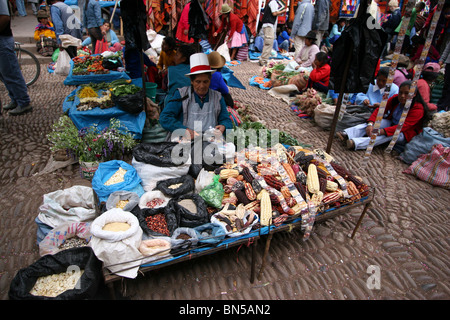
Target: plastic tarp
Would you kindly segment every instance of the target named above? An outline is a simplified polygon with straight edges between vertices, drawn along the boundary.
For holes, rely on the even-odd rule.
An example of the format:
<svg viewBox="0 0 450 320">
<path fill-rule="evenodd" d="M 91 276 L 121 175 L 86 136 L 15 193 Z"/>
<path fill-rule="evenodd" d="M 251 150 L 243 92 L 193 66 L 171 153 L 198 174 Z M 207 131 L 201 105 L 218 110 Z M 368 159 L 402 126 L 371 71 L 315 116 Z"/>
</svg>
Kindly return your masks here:
<svg viewBox="0 0 450 320">
<path fill-rule="evenodd" d="M 229 67 L 225 66 L 224 66 L 221 71 L 223 77 L 225 81 L 229 87 L 234 87 L 246 90 L 245 86 L 233 75 L 234 71 L 232 71 Z"/>
<path fill-rule="evenodd" d="M 123 127 L 126 127 L 126 131 L 131 133 L 136 140 L 142 138 L 142 133 L 144 128 L 146 116 L 145 111 L 143 111 L 138 114 L 134 114 L 121 110 L 117 105 L 111 108 L 103 109 L 97 107 L 90 110 L 82 111 L 77 110 L 77 106 L 79 105 L 80 101 L 76 94 L 80 88 L 79 86 L 78 88 L 69 94 L 65 99 L 62 106 L 64 114 L 66 112 L 78 129 L 90 126 L 94 123 L 98 125 L 99 130 L 101 130 L 108 126 L 111 118 L 119 119 Z M 142 83 L 141 79 L 136 79 L 140 81 L 131 81 L 136 85 L 142 87 Z M 74 95 L 74 100 L 70 101 L 68 99 Z"/>
<path fill-rule="evenodd" d="M 91 83 L 110 82 L 115 80 L 122 79 L 129 80 L 130 78 L 125 71 L 122 72 L 109 70 L 111 71 L 107 74 L 93 74 L 85 75 L 73 75 L 73 70 L 74 64 L 72 59 L 70 62 L 70 69 L 69 73 L 64 81 L 64 85 L 77 85 Z"/>
</svg>

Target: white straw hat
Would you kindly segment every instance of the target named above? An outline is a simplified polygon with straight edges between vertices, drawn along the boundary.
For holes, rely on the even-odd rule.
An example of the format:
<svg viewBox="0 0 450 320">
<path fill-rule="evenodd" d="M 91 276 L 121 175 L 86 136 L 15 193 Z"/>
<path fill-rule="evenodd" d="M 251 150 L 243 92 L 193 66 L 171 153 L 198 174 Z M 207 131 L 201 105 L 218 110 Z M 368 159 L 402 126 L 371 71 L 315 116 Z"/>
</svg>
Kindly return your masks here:
<svg viewBox="0 0 450 320">
<path fill-rule="evenodd" d="M 208 56 L 204 53 L 197 53 L 190 56 L 190 73 L 184 75 L 188 76 L 203 73 L 211 73 L 211 74 L 215 72 L 215 70 L 212 70 L 209 63 Z"/>
</svg>

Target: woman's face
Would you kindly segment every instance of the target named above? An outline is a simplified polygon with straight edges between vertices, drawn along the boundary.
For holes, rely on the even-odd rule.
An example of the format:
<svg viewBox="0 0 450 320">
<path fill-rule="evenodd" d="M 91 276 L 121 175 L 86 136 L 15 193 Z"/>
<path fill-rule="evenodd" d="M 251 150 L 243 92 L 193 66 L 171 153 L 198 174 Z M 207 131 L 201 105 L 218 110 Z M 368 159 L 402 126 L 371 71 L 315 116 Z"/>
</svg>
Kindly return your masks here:
<svg viewBox="0 0 450 320">
<path fill-rule="evenodd" d="M 195 76 L 194 79 L 191 79 L 191 85 L 193 86 L 194 92 L 198 94 L 199 96 L 203 96 L 206 95 L 209 89 L 210 84 L 211 74 L 209 73 L 203 73 Z"/>
<path fill-rule="evenodd" d="M 40 21 L 41 24 L 46 25 L 48 24 L 48 18 L 41 18 Z"/>
<path fill-rule="evenodd" d="M 305 39 L 305 43 L 307 46 L 311 46 L 313 44 L 313 40 L 308 38 Z"/>
<path fill-rule="evenodd" d="M 111 29 L 110 28 L 109 24 L 104 24 L 103 27 L 104 31 L 107 32 Z"/>
<path fill-rule="evenodd" d="M 410 88 L 409 86 L 405 85 L 399 89 L 398 97 L 400 104 L 404 105 L 406 103 L 408 96 Z"/>
</svg>

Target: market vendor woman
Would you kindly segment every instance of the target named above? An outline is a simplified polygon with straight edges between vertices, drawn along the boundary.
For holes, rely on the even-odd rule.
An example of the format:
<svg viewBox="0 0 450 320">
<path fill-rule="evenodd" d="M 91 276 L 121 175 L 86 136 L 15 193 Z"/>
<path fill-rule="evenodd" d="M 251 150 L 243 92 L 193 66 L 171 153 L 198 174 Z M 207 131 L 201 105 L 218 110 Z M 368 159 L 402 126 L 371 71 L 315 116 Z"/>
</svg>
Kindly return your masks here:
<svg viewBox="0 0 450 320">
<path fill-rule="evenodd" d="M 190 77 L 191 85 L 180 88 L 175 92 L 164 108 L 160 115 L 160 123 L 163 128 L 171 133 L 178 129 L 185 129 L 187 137 L 193 139 L 199 132 L 194 131 L 200 123 L 202 132 L 204 132 L 210 128 L 215 128 L 219 130 L 224 134 L 226 129 L 232 129 L 232 123 L 229 117 L 225 102 L 221 94 L 217 91 L 210 89 L 211 76 L 214 71 L 210 67 L 207 55 L 203 53 L 195 53 L 190 58 L 190 73 L 185 75 Z M 197 125 L 194 130 L 194 124 Z"/>
</svg>

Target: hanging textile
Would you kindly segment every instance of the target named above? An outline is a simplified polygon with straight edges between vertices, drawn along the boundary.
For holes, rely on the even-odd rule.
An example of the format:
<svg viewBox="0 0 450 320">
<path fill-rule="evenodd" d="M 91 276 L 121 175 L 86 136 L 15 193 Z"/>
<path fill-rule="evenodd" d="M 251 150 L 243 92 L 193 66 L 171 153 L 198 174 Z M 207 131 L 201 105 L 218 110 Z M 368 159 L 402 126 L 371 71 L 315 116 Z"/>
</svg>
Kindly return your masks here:
<svg viewBox="0 0 450 320">
<path fill-rule="evenodd" d="M 123 25 L 124 34 L 125 42 L 125 50 L 135 49 L 139 50 L 146 50 L 150 48 L 150 44 L 147 37 L 146 33 L 147 13 L 146 6 L 142 0 L 129 0 L 121 2 L 121 14 Z"/>
<path fill-rule="evenodd" d="M 249 0 L 248 5 L 248 20 L 247 24 L 249 28 L 252 35 L 255 37 L 257 32 L 256 27 L 256 21 L 259 11 L 259 0 Z"/>
<path fill-rule="evenodd" d="M 350 68 L 349 68 L 346 82 L 344 92 L 367 92 L 368 87 L 373 78 L 377 66 L 385 43 L 387 39 L 387 35 L 381 29 L 373 28 L 367 23 L 371 16 L 367 12 L 367 3 L 364 1 L 361 5 L 359 13 L 356 18 L 351 20 L 350 24 L 344 30 L 333 46 L 332 59 L 329 88 L 334 90 L 339 93 L 341 89 L 341 83 L 346 66 L 346 62 L 349 54 L 352 55 Z M 352 51 L 348 50 L 353 47 Z"/>
<path fill-rule="evenodd" d="M 339 16 L 339 15 L 341 0 L 331 0 L 330 11 L 330 22 L 334 24 L 338 20 Z"/>
<path fill-rule="evenodd" d="M 190 39 L 199 40 L 203 40 L 208 38 L 208 34 L 207 29 L 209 24 L 209 20 L 203 8 L 200 4 L 198 0 L 192 0 L 191 3 L 188 18 L 189 27 L 188 36 Z"/>
<path fill-rule="evenodd" d="M 342 0 L 339 15 L 339 17 L 348 18 L 352 18 L 355 16 L 356 12 L 357 9 L 360 3 L 360 0 Z M 367 3 L 364 5 L 367 6 Z"/>
</svg>

